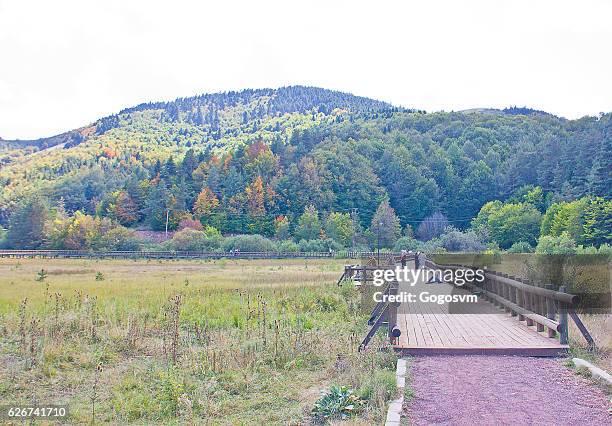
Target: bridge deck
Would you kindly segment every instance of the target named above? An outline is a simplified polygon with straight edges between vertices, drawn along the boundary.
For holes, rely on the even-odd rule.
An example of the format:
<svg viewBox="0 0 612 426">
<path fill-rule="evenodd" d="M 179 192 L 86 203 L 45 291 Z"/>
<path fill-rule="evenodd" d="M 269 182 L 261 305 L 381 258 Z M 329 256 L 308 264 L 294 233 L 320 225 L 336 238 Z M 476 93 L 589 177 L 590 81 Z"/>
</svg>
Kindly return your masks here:
<svg viewBox="0 0 612 426">
<path fill-rule="evenodd" d="M 434 295 L 468 295 L 473 293 L 465 289 L 443 283 L 426 283 L 421 280 L 413 286 L 400 281 L 399 292 L 416 294 L 417 302 L 403 302 L 398 309 L 398 325 L 402 333 L 396 348 L 406 355 L 431 354 L 486 354 L 540 356 L 559 356 L 567 351 L 568 346 L 560 344 L 557 338 L 549 338 L 543 333 L 537 332 L 535 327 L 528 327 L 525 323 L 479 296 L 477 303 L 430 303 L 418 301 L 418 295 L 424 292 Z"/>
</svg>

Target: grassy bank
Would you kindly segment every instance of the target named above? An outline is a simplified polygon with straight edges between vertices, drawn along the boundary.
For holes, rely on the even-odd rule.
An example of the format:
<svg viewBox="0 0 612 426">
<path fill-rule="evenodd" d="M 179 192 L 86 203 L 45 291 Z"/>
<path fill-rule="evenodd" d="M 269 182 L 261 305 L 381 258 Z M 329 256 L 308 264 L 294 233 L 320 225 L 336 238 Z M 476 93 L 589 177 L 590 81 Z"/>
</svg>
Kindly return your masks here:
<svg viewBox="0 0 612 426">
<path fill-rule="evenodd" d="M 350 386 L 359 398 L 359 413 L 353 421 L 369 425 L 383 420 L 386 403 L 395 391 L 395 356 L 372 348 L 364 354 L 356 351 L 366 325 L 355 290 L 347 286 L 338 289 L 334 284 L 342 269 L 342 261 L 327 260 L 205 261 L 157 261 L 13 260 L 0 260 L 0 358 L 0 398 L 7 403 L 61 403 L 70 405 L 70 423 L 99 422 L 243 424 L 252 423 L 305 423 L 321 421 L 311 415 L 311 409 L 323 390 L 334 384 Z"/>
</svg>

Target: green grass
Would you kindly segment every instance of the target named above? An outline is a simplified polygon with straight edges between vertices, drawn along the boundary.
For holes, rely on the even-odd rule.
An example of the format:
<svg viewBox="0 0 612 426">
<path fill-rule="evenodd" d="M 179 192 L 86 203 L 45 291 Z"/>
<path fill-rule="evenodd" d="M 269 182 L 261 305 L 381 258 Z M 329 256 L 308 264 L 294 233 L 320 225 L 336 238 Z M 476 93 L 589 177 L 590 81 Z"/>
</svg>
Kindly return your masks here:
<svg viewBox="0 0 612 426">
<path fill-rule="evenodd" d="M 383 344 L 380 338 L 364 353 L 356 352 L 366 324 L 356 288 L 334 286 L 344 263 L 334 260 L 194 261 L 2 260 L 0 266 L 0 398 L 6 403 L 68 403 L 72 423 L 92 422 L 94 407 L 96 422 L 123 423 L 144 423 L 281 424 L 313 421 L 311 410 L 322 392 L 334 385 L 351 387 L 366 402 L 352 422 L 370 424 L 384 420 L 387 400 L 395 398 L 395 354 L 377 349 Z M 44 280 L 35 281 L 43 268 L 46 272 Z"/>
</svg>

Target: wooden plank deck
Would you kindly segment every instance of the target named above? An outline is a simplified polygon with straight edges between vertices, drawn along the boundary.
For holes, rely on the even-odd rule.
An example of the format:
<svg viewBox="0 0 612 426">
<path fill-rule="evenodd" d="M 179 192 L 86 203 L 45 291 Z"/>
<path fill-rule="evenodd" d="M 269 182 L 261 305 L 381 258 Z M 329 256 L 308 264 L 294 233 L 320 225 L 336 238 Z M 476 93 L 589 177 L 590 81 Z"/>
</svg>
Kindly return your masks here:
<svg viewBox="0 0 612 426">
<path fill-rule="evenodd" d="M 402 332 L 396 347 L 403 355 L 474 354 L 541 356 L 558 356 L 566 353 L 569 346 L 560 344 L 558 338 L 548 338 L 545 333 L 537 332 L 535 327 L 528 327 L 524 321 L 519 321 L 516 317 L 478 296 L 478 303 L 446 303 L 442 304 L 421 302 L 403 302 L 398 309 L 398 326 Z M 418 295 L 422 292 L 438 295 L 448 294 L 467 295 L 472 293 L 466 289 L 443 283 L 426 283 L 421 281 L 412 286 L 408 283 L 399 281 L 399 293 L 406 292 Z"/>
</svg>

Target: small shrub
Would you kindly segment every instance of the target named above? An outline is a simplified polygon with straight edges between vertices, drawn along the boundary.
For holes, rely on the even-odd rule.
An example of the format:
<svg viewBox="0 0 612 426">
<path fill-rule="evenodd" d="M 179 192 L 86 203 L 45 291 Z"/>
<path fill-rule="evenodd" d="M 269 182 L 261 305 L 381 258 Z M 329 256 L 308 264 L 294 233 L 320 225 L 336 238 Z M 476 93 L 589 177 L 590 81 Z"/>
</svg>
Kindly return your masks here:
<svg viewBox="0 0 612 426">
<path fill-rule="evenodd" d="M 331 248 L 331 250 L 336 251 L 341 250 L 343 247 L 333 240 L 331 239 L 313 239 L 311 240 L 301 240 L 299 243 L 299 250 L 302 252 L 328 252 Z"/>
<path fill-rule="evenodd" d="M 42 282 L 47 278 L 48 274 L 44 269 L 41 269 L 37 274 L 37 276 L 35 280 L 39 282 Z"/>
<path fill-rule="evenodd" d="M 540 237 L 535 251 L 539 254 L 574 254 L 576 251 L 576 243 L 570 236 L 568 233 L 564 232 L 559 236 L 544 236 Z"/>
<path fill-rule="evenodd" d="M 291 240 L 282 240 L 284 241 L 279 241 L 277 244 L 277 251 L 287 253 L 291 252 L 291 253 L 299 251 L 299 247 L 296 243 Z"/>
<path fill-rule="evenodd" d="M 478 252 L 483 251 L 486 247 L 474 230 L 470 230 L 463 232 L 449 225 L 441 236 L 438 238 L 440 246 L 446 250 L 452 252 Z"/>
<path fill-rule="evenodd" d="M 533 248 L 530 244 L 526 242 L 521 241 L 515 243 L 508 249 L 508 253 L 533 253 L 534 249 Z"/>
<path fill-rule="evenodd" d="M 228 238 L 225 239 L 222 246 L 224 251 L 228 252 L 233 249 L 238 249 L 242 252 L 272 252 L 276 249 L 274 242 L 260 235 L 254 234 L 256 235 L 240 235 Z"/>
<path fill-rule="evenodd" d="M 105 278 L 102 272 L 97 272 L 95 278 L 96 281 L 103 281 Z"/>
<path fill-rule="evenodd" d="M 187 228 L 184 229 L 175 233 L 172 239 L 168 243 L 170 249 L 180 251 L 207 251 L 219 248 L 222 238 L 219 232 L 214 228 L 210 227 L 206 227 L 203 231 Z"/>
<path fill-rule="evenodd" d="M 397 240 L 396 244 L 394 246 L 394 251 L 399 252 L 403 250 L 410 251 L 416 251 L 421 249 L 423 245 L 421 242 L 409 236 L 404 236 Z"/>
</svg>

